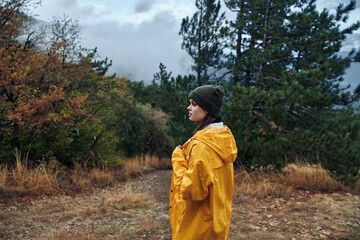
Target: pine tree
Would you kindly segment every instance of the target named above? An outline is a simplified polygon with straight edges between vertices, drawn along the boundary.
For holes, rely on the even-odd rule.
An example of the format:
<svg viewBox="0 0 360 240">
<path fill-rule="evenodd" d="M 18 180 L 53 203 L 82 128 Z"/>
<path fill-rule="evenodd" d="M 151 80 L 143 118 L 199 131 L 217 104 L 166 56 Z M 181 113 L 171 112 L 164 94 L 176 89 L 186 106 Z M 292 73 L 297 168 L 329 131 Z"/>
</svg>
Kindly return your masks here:
<svg viewBox="0 0 360 240">
<path fill-rule="evenodd" d="M 215 81 L 218 70 L 221 69 L 221 60 L 223 53 L 223 43 L 221 39 L 223 27 L 222 27 L 225 17 L 224 13 L 220 14 L 220 8 L 221 6 L 220 1 L 210 0 L 196 0 L 195 3 L 197 10 L 191 18 L 187 17 L 182 20 L 181 28 L 179 33 L 183 38 L 182 48 L 184 48 L 194 61 L 192 68 L 196 73 L 197 79 L 197 83 L 199 86 L 210 81 L 210 80 Z"/>
<path fill-rule="evenodd" d="M 159 72 L 154 74 L 153 77 L 153 82 L 151 82 L 155 85 L 157 85 L 157 84 L 164 87 L 168 86 L 170 84 L 170 80 L 172 72 L 168 73 L 166 69 L 166 66 L 162 63 L 160 63 L 159 68 Z"/>
<path fill-rule="evenodd" d="M 240 154 L 245 165 L 252 166 L 283 165 L 286 159 L 291 160 L 301 156 L 310 160 L 323 162 L 329 169 L 350 172 L 349 165 L 357 165 L 358 170 L 360 166 L 359 159 L 356 155 L 356 148 L 360 146 L 358 140 L 348 141 L 347 135 L 357 135 L 356 118 L 350 110 L 345 110 L 355 98 L 340 84 L 345 71 L 356 58 L 356 50 L 351 51 L 345 58 L 338 55 L 345 37 L 360 27 L 359 22 L 340 30 L 340 22 L 346 22 L 349 12 L 355 8 L 355 0 L 346 5 L 339 5 L 335 14 L 331 14 L 325 9 L 321 12 L 317 12 L 314 0 L 295 0 L 291 1 L 265 0 L 248 1 L 244 0 L 228 0 L 226 5 L 238 14 L 229 27 L 230 39 L 235 40 L 231 50 L 233 54 L 228 57 L 233 74 L 233 86 L 229 104 L 226 108 L 227 120 L 232 124 L 237 136 L 241 139 Z M 349 123 L 345 120 L 353 119 Z"/>
</svg>

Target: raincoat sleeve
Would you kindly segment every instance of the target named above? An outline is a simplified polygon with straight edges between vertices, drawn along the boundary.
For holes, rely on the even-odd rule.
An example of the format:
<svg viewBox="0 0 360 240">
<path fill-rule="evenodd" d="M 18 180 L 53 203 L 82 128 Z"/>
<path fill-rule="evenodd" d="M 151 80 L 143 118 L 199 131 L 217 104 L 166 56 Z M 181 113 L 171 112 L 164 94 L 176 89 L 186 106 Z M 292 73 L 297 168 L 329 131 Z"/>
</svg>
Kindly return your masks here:
<svg viewBox="0 0 360 240">
<path fill-rule="evenodd" d="M 178 191 L 179 191 L 180 187 L 183 177 L 184 173 L 188 168 L 188 164 L 185 154 L 183 150 L 184 149 L 178 148 L 173 151 L 172 157 L 173 177 L 174 188 Z"/>
<path fill-rule="evenodd" d="M 209 150 L 203 146 L 199 145 L 194 145 L 190 156 L 189 165 L 188 169 L 184 173 L 180 189 L 181 194 L 183 199 L 187 200 L 196 201 L 200 201 L 205 200 L 209 193 L 209 188 L 213 183 L 213 175 L 208 162 L 209 155 L 208 157 Z"/>
</svg>

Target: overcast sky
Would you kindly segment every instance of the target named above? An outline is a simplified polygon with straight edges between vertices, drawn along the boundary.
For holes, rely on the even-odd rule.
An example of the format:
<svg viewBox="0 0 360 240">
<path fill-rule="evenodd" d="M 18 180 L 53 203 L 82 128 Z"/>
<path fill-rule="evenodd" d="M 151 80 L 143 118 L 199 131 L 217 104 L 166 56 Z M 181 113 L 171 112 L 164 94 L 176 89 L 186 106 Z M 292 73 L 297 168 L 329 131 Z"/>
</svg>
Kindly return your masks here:
<svg viewBox="0 0 360 240">
<path fill-rule="evenodd" d="M 187 53 L 181 49 L 181 38 L 178 34 L 182 18 L 192 15 L 196 9 L 194 4 L 196 0 L 78 0 L 42 0 L 42 5 L 33 10 L 39 20 L 50 21 L 53 16 L 60 17 L 65 14 L 79 21 L 82 33 L 82 46 L 89 48 L 97 47 L 99 53 L 103 58 L 107 57 L 113 61 L 113 65 L 108 74 L 114 73 L 118 76 L 124 76 L 133 81 L 138 81 L 142 80 L 146 83 L 150 83 L 154 73 L 158 72 L 160 61 L 166 66 L 168 71 L 172 71 L 174 77 L 178 74 L 187 74 L 191 72 L 191 60 Z M 345 76 L 345 82 L 359 83 L 358 76 L 360 76 L 360 64 L 352 64 Z M 360 49 L 360 29 L 347 40 L 343 50 L 347 51 L 353 48 Z M 350 0 L 318 0 L 318 8 L 334 9 L 340 1 L 347 3 Z M 360 19 L 360 0 L 357 1 L 357 9 L 352 12 L 348 22 L 355 22 Z"/>
</svg>

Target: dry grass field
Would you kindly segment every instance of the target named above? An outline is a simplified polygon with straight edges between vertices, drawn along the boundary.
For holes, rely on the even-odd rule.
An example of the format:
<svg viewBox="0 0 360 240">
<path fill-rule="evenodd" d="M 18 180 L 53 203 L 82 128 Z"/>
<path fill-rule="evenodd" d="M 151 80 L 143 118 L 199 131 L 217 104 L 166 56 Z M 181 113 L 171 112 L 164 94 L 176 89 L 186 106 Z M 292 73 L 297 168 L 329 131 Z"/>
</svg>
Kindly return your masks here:
<svg viewBox="0 0 360 240">
<path fill-rule="evenodd" d="M 85 239 L 171 239 L 171 232 L 168 215 L 168 191 L 170 187 L 171 170 L 154 170 L 169 168 L 168 164 L 156 158 L 144 157 L 130 161 L 120 169 L 94 169 L 86 171 L 77 166 L 73 171 L 65 170 L 55 164 L 41 165 L 32 170 L 20 162 L 12 169 L 0 168 L 0 239 L 55 239 L 59 240 L 72 239 L 80 240 Z M 351 240 L 360 239 L 360 211 L 359 184 L 349 187 L 342 184 L 334 179 L 320 165 L 300 165 L 290 164 L 281 173 L 275 173 L 236 171 L 235 176 L 235 186 L 229 240 L 248 239 L 346 239 Z"/>
<path fill-rule="evenodd" d="M 35 167 L 30 167 L 26 157 L 22 158 L 18 157 L 14 166 L 10 169 L 0 165 L 0 197 L 4 202 L 7 199 L 13 199 L 19 197 L 31 197 L 54 196 L 59 196 L 68 195 L 73 196 L 80 193 L 90 193 L 97 188 L 102 188 L 142 175 L 147 172 L 157 169 L 171 169 L 171 164 L 170 160 L 162 160 L 153 156 L 141 156 L 143 157 L 124 160 L 120 159 L 113 167 L 84 169 L 79 165 L 75 165 L 73 169 L 69 170 L 62 166 L 55 160 L 47 164 L 43 163 L 39 164 Z"/>
</svg>

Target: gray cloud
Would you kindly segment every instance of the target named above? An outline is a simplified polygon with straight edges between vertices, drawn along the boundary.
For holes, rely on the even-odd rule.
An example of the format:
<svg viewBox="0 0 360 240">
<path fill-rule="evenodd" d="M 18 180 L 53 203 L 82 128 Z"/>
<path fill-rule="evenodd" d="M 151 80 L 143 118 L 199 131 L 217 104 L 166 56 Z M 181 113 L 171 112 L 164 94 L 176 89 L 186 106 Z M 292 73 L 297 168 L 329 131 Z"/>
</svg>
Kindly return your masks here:
<svg viewBox="0 0 360 240">
<path fill-rule="evenodd" d="M 136 3 L 135 8 L 135 12 L 137 13 L 141 13 L 149 11 L 155 3 L 157 1 L 153 0 L 138 0 Z"/>
<path fill-rule="evenodd" d="M 36 11 L 39 16 L 41 20 L 48 21 L 55 16 L 61 16 L 64 14 L 69 16 L 75 19 L 79 19 L 81 22 L 94 19 L 103 15 L 109 13 L 108 10 L 102 10 L 96 9 L 94 5 L 90 4 L 80 4 L 80 0 L 52 0 L 48 1 L 43 1 L 42 6 Z"/>
<path fill-rule="evenodd" d="M 352 34 L 347 36 L 346 39 L 343 44 L 343 50 L 349 51 L 354 48 L 357 50 L 359 49 L 360 51 L 360 33 L 354 33 Z"/>
<path fill-rule="evenodd" d="M 181 49 L 181 37 L 177 34 L 181 23 L 173 17 L 169 12 L 161 12 L 152 19 L 144 22 L 139 25 L 129 24 L 120 24 L 114 21 L 103 21 L 90 25 L 82 24 L 83 34 L 83 45 L 89 47 L 98 47 L 98 53 L 103 56 L 113 60 L 113 65 L 108 74 L 115 73 L 119 76 L 124 76 L 133 81 L 143 81 L 149 84 L 153 78 L 153 74 L 159 71 L 159 65 L 161 61 L 166 66 L 168 71 L 172 71 L 174 77 L 178 74 L 188 74 L 190 71 L 191 60 L 187 53 Z"/>
<path fill-rule="evenodd" d="M 49 21 L 54 16 L 62 16 L 63 13 L 74 19 L 78 19 L 82 31 L 81 40 L 81 45 L 89 49 L 97 47 L 99 55 L 103 58 L 107 57 L 113 61 L 113 65 L 109 70 L 108 74 L 116 73 L 119 76 L 124 76 L 133 81 L 143 81 L 150 84 L 154 73 L 158 72 L 160 61 L 166 66 L 168 71 L 172 71 L 174 77 L 178 74 L 187 74 L 191 72 L 191 60 L 187 53 L 181 49 L 181 38 L 178 34 L 180 26 L 180 20 L 169 12 L 160 12 L 152 18 L 139 24 L 125 23 L 121 24 L 116 17 L 112 19 L 103 16 L 109 15 L 104 11 L 113 11 L 110 9 L 102 9 L 90 4 L 81 4 L 79 0 L 48 0 L 43 2 L 43 6 L 38 12 L 41 20 Z M 149 9 L 156 0 L 149 0 Z M 141 1 L 137 1 L 140 7 Z"/>
<path fill-rule="evenodd" d="M 78 0 L 63 0 L 61 1 L 55 1 L 55 3 L 64 8 L 67 8 L 78 5 Z"/>
<path fill-rule="evenodd" d="M 350 68 L 347 69 L 344 76 L 344 80 L 342 83 L 343 87 L 344 86 L 350 85 L 349 91 L 353 91 L 360 83 L 360 78 L 359 80 L 360 72 L 360 63 L 352 63 L 350 67 Z"/>
<path fill-rule="evenodd" d="M 352 63 L 350 67 L 345 70 L 345 74 L 343 76 L 344 81 L 340 84 L 343 86 L 347 86 L 350 85 L 349 91 L 353 91 L 360 83 L 360 78 L 359 80 L 360 72 L 360 63 L 354 63 L 356 62 Z M 348 56 L 348 53 L 353 49 L 360 51 L 360 33 L 355 33 L 351 35 L 348 35 L 346 39 L 343 43 L 343 46 L 339 54 L 342 57 Z"/>
</svg>

